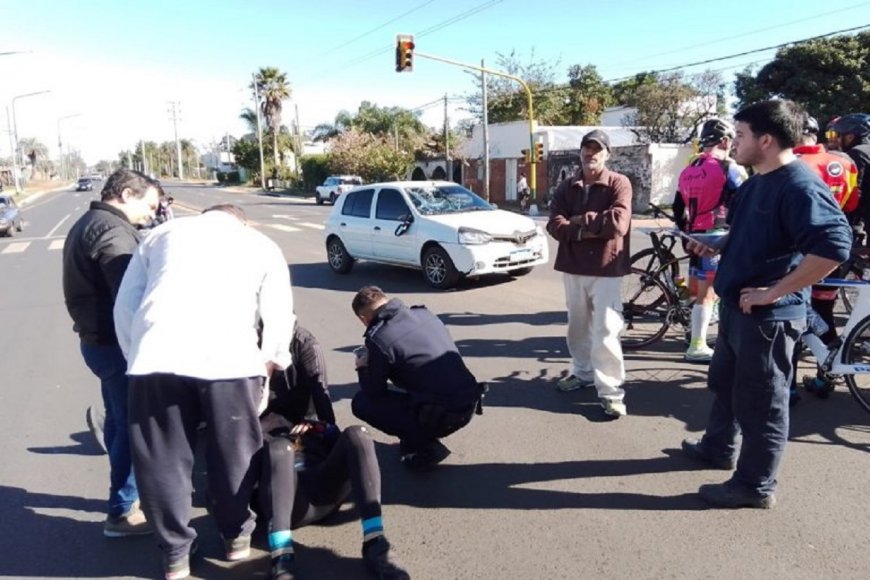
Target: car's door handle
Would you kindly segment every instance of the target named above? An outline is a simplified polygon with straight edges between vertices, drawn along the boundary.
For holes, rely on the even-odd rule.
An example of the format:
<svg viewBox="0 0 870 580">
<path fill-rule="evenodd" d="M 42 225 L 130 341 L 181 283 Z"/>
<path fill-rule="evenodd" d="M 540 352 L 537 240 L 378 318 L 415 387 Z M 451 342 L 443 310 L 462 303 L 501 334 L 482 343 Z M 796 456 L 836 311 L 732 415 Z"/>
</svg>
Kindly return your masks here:
<svg viewBox="0 0 870 580">
<path fill-rule="evenodd" d="M 381 227 L 379 226 L 374 226 L 373 230 L 374 229 L 376 231 L 381 231 Z"/>
<path fill-rule="evenodd" d="M 345 222 L 341 222 L 340 225 L 341 227 L 345 227 L 346 225 L 346 223 Z"/>
</svg>

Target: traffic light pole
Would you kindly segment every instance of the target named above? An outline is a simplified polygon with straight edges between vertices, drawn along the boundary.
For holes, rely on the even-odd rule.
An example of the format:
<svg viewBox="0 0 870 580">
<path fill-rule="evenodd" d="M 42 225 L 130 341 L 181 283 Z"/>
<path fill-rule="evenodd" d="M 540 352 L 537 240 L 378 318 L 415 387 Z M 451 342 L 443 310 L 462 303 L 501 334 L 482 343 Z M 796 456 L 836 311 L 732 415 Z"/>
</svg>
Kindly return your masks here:
<svg viewBox="0 0 870 580">
<path fill-rule="evenodd" d="M 417 57 L 444 63 L 467 69 L 494 75 L 510 79 L 519 83 L 525 91 L 527 96 L 529 113 L 530 164 L 531 166 L 529 183 L 530 189 L 530 197 L 533 202 L 536 198 L 536 166 L 538 162 L 535 155 L 534 128 L 534 114 L 532 93 L 527 83 L 520 78 L 503 72 L 440 57 L 420 52 L 415 50 L 412 54 Z"/>
</svg>

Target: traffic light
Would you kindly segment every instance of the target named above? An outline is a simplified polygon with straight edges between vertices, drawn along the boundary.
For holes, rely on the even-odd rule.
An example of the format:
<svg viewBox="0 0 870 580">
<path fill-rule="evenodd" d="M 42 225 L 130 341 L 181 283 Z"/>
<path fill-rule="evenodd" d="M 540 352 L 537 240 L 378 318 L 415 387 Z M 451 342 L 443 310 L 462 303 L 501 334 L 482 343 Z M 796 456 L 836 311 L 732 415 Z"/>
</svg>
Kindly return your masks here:
<svg viewBox="0 0 870 580">
<path fill-rule="evenodd" d="M 521 152 L 524 158 L 525 163 L 528 164 L 531 162 L 530 151 L 529 149 L 522 149 Z"/>
<path fill-rule="evenodd" d="M 542 162 L 544 154 L 544 146 L 543 142 L 536 142 L 535 145 L 535 158 L 536 162 Z"/>
<path fill-rule="evenodd" d="M 413 52 L 415 47 L 413 35 L 401 35 L 397 35 L 396 54 L 396 72 L 413 72 Z"/>
</svg>

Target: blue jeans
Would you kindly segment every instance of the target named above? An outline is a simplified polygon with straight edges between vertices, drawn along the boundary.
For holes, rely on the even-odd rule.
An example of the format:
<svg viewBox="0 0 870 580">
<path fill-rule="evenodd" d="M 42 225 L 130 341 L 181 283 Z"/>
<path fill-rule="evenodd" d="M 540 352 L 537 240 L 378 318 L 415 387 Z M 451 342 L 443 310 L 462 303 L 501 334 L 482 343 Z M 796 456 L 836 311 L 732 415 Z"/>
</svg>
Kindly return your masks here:
<svg viewBox="0 0 870 580">
<path fill-rule="evenodd" d="M 777 483 L 776 476 L 788 436 L 789 426 L 789 388 L 794 371 L 792 357 L 795 345 L 806 326 L 806 320 L 774 321 L 761 321 L 734 308 L 723 304 L 720 317 L 717 342 L 708 375 L 708 386 L 715 396 L 702 446 L 712 456 L 731 457 L 735 454 L 737 434 L 742 432 L 743 439 L 731 484 L 760 496 L 772 495 Z"/>
<path fill-rule="evenodd" d="M 139 497 L 133 471 L 129 434 L 127 404 L 128 394 L 127 363 L 118 345 L 98 345 L 81 343 L 81 351 L 84 361 L 92 372 L 100 379 L 103 402 L 105 407 L 104 442 L 108 452 L 110 467 L 110 488 L 108 504 L 108 513 L 110 517 L 118 517 L 130 511 L 132 505 Z"/>
</svg>

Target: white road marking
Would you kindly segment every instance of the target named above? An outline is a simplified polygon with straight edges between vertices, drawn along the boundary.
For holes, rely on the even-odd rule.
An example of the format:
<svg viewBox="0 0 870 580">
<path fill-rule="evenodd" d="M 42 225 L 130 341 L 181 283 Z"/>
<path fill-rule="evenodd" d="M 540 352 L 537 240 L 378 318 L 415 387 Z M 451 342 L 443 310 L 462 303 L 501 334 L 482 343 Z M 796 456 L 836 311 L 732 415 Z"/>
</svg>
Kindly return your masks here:
<svg viewBox="0 0 870 580">
<path fill-rule="evenodd" d="M 50 244 L 49 245 L 49 250 L 59 250 L 63 249 L 65 241 L 65 239 L 55 239 L 57 240 L 52 240 Z"/>
<path fill-rule="evenodd" d="M 44 237 L 48 238 L 51 237 L 62 225 L 64 222 L 70 218 L 72 214 L 68 214 L 63 218 L 62 218 L 58 224 Z"/>
<path fill-rule="evenodd" d="M 31 242 L 15 242 L 8 245 L 0 253 L 5 254 L 22 253 L 27 249 Z"/>
<path fill-rule="evenodd" d="M 293 221 L 298 220 L 298 218 L 293 216 L 278 214 L 274 214 L 273 213 L 272 218 L 281 219 L 285 219 Z"/>
<path fill-rule="evenodd" d="M 298 225 L 320 230 L 325 230 L 325 226 L 321 224 L 317 224 L 308 222 L 300 222 Z"/>
<path fill-rule="evenodd" d="M 268 224 L 268 227 L 282 231 L 287 232 L 295 232 L 302 231 L 298 228 L 282 224 Z"/>
</svg>

